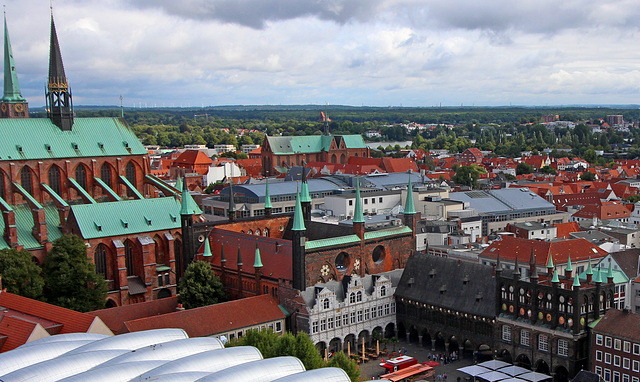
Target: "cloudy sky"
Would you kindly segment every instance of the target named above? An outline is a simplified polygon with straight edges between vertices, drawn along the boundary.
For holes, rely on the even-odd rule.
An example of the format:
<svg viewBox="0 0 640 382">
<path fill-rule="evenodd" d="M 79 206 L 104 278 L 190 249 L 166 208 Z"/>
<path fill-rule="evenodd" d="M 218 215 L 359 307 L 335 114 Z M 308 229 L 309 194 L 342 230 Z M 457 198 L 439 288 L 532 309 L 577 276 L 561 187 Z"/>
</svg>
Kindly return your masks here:
<svg viewBox="0 0 640 382">
<path fill-rule="evenodd" d="M 116 105 L 122 93 L 125 106 L 197 106 L 243 104 L 330 104 L 385 106 L 490 105 L 640 104 L 640 1 L 632 0 L 278 0 L 54 0 L 54 12 L 66 73 L 73 91 L 75 105 Z M 22 93 L 33 107 L 44 104 L 44 84 L 47 77 L 50 9 L 48 0 L 9 0 L 6 6 L 6 16 Z"/>
</svg>

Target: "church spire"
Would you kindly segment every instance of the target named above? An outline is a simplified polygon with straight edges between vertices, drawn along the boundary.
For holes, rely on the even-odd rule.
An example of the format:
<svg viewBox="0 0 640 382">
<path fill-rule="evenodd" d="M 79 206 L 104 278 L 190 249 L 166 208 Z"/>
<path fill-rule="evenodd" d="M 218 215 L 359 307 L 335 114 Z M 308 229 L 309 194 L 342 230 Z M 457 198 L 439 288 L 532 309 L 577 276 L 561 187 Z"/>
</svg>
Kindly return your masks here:
<svg viewBox="0 0 640 382">
<path fill-rule="evenodd" d="M 1 118 L 23 118 L 28 117 L 28 105 L 25 98 L 22 97 L 19 87 L 17 75 L 11 46 L 5 12 L 4 19 L 4 92 L 2 100 L 0 100 Z"/>
<path fill-rule="evenodd" d="M 72 96 L 67 81 L 65 73 L 54 21 L 52 13 L 51 18 L 50 53 L 49 72 L 46 97 L 48 113 L 48 117 L 61 129 L 67 131 L 71 130 L 73 123 L 73 113 Z"/>
<path fill-rule="evenodd" d="M 414 214 L 416 213 L 414 205 L 412 187 L 411 177 L 410 175 L 408 184 L 406 200 L 404 210 L 404 214 Z"/>
</svg>

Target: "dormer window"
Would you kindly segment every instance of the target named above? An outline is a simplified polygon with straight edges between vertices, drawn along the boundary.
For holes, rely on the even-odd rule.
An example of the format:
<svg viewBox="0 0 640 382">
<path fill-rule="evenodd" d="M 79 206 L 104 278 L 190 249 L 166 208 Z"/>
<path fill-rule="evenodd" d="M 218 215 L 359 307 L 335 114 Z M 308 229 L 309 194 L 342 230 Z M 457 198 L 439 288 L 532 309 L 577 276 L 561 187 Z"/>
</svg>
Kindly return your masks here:
<svg viewBox="0 0 640 382">
<path fill-rule="evenodd" d="M 98 142 L 98 145 L 101 150 L 104 150 L 104 144 L 102 142 Z"/>
<path fill-rule="evenodd" d="M 325 298 L 323 301 L 323 309 L 329 309 L 330 307 L 330 302 L 328 298 Z"/>
<path fill-rule="evenodd" d="M 23 150 L 22 146 L 18 145 L 16 145 L 16 148 L 19 153 L 22 153 L 23 151 Z"/>
<path fill-rule="evenodd" d="M 52 149 L 51 145 L 47 144 L 45 144 L 45 148 L 47 152 L 51 152 L 52 150 Z"/>
<path fill-rule="evenodd" d="M 386 286 L 382 285 L 384 286 L 381 286 L 380 291 L 380 296 L 382 297 L 386 296 Z"/>
<path fill-rule="evenodd" d="M 79 148 L 77 144 L 72 142 L 71 144 L 73 149 L 75 150 L 79 150 Z"/>
</svg>

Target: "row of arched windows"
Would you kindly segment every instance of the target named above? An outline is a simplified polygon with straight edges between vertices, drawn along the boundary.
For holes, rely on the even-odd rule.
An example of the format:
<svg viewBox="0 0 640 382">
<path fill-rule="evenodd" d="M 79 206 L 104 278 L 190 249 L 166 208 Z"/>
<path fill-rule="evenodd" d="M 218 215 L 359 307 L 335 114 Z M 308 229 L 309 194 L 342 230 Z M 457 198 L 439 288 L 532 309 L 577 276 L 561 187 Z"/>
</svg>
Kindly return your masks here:
<svg viewBox="0 0 640 382">
<path fill-rule="evenodd" d="M 62 187 L 63 181 L 61 168 L 53 164 L 48 171 L 48 184 L 51 189 L 59 195 L 62 195 Z M 34 184 L 34 177 L 33 172 L 26 164 L 20 171 L 20 184 L 24 190 L 33 196 Z M 87 189 L 88 179 L 87 175 L 88 171 L 84 164 L 81 164 L 76 167 L 74 175 L 75 180 L 82 188 Z M 113 172 L 110 164 L 104 162 L 100 169 L 100 178 L 108 187 L 113 188 L 112 176 Z M 125 176 L 130 183 L 135 186 L 137 181 L 135 164 L 131 161 L 125 166 Z M 6 175 L 0 170 L 0 197 L 6 197 Z M 131 196 L 131 191 L 128 191 L 128 195 Z"/>
</svg>

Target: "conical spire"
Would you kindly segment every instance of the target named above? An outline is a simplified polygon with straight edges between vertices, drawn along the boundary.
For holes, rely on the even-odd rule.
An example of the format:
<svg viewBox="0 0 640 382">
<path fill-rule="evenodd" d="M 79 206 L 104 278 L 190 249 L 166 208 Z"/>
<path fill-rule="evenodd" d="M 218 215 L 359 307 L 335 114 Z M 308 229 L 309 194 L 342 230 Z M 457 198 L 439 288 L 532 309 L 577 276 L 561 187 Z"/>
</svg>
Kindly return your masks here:
<svg viewBox="0 0 640 382">
<path fill-rule="evenodd" d="M 221 244 L 221 257 L 220 262 L 222 263 L 226 263 L 226 258 L 224 248 L 224 244 Z"/>
<path fill-rule="evenodd" d="M 17 75 L 15 67 L 6 19 L 6 13 L 4 19 L 4 95 L 2 99 L 3 102 L 27 102 L 21 95 L 19 87 Z"/>
<path fill-rule="evenodd" d="M 409 179 L 407 193 L 405 205 L 404 210 L 404 214 L 414 214 L 416 213 L 414 205 L 412 188 L 411 175 L 409 175 Z"/>
<path fill-rule="evenodd" d="M 573 282 L 572 287 L 578 287 L 578 289 L 581 285 L 579 280 L 579 276 L 576 274 L 574 277 L 574 278 Z"/>
<path fill-rule="evenodd" d="M 50 47 L 49 78 L 48 82 L 50 90 L 68 90 L 68 86 L 60 50 L 54 19 L 52 13 L 51 18 Z M 51 88 L 55 86 L 55 89 Z"/>
<path fill-rule="evenodd" d="M 186 181 L 183 182 L 182 195 L 181 207 L 180 214 L 183 215 L 199 215 L 203 213 L 189 192 L 187 186 Z"/>
<path fill-rule="evenodd" d="M 572 271 L 572 267 L 571 258 L 569 254 L 568 258 L 567 267 L 566 265 L 565 271 L 570 272 Z"/>
<path fill-rule="evenodd" d="M 608 280 L 609 279 L 613 279 L 612 265 L 610 262 L 609 265 L 607 275 Z"/>
<path fill-rule="evenodd" d="M 205 241 L 204 248 L 203 257 L 211 257 L 212 255 L 208 238 L 206 238 Z"/>
<path fill-rule="evenodd" d="M 300 199 L 300 194 L 301 193 L 297 192 L 296 197 L 295 207 L 293 221 L 292 230 L 295 231 L 305 231 L 306 229 L 304 223 L 304 221 Z"/>
<path fill-rule="evenodd" d="M 552 255 L 550 252 L 548 259 L 548 261 L 546 266 L 549 270 L 550 269 L 554 268 L 554 264 L 552 259 Z"/>
<path fill-rule="evenodd" d="M 363 209 L 362 204 L 362 200 L 360 194 L 360 178 L 356 176 L 356 189 L 354 214 L 353 223 L 364 223 Z"/>
<path fill-rule="evenodd" d="M 520 278 L 521 273 L 519 268 L 518 253 L 516 253 L 516 257 L 515 261 L 514 270 L 513 274 L 514 278 Z"/>
<path fill-rule="evenodd" d="M 269 186 L 268 181 L 267 179 L 265 186 L 265 199 L 264 208 L 272 208 L 272 206 L 269 191 Z"/>
<path fill-rule="evenodd" d="M 232 189 L 233 184 L 233 180 L 231 179 L 230 178 L 229 185 L 229 206 L 228 210 L 231 212 L 235 212 L 236 210 L 235 205 L 233 187 Z"/>
<path fill-rule="evenodd" d="M 596 269 L 593 276 L 593 281 L 596 283 L 601 283 L 602 281 L 601 275 L 600 268 L 596 268 Z"/>
<path fill-rule="evenodd" d="M 555 268 L 553 274 L 552 279 L 552 283 L 559 283 L 559 279 L 557 270 Z"/>
<path fill-rule="evenodd" d="M 588 266 L 586 272 L 587 275 L 593 275 L 593 270 L 591 262 L 591 257 L 589 257 Z"/>
<path fill-rule="evenodd" d="M 260 251 L 257 244 L 256 243 L 255 255 L 254 268 L 259 268 L 263 267 L 263 264 L 262 264 Z"/>
<path fill-rule="evenodd" d="M 538 277 L 536 261 L 534 251 L 534 250 L 532 247 L 531 254 L 529 263 L 530 265 L 530 269 L 531 275 L 530 273 L 530 278 L 535 279 L 539 278 Z"/>
<path fill-rule="evenodd" d="M 242 266 L 243 265 L 243 261 L 242 259 L 240 247 L 238 247 L 237 256 L 237 264 L 238 266 Z"/>
<path fill-rule="evenodd" d="M 310 203 L 312 200 L 309 193 L 306 175 L 306 169 L 303 165 L 302 170 L 302 182 L 300 191 L 301 201 L 303 203 Z"/>
<path fill-rule="evenodd" d="M 175 188 L 180 191 L 182 191 L 183 187 L 182 177 L 179 176 L 176 181 Z"/>
</svg>

